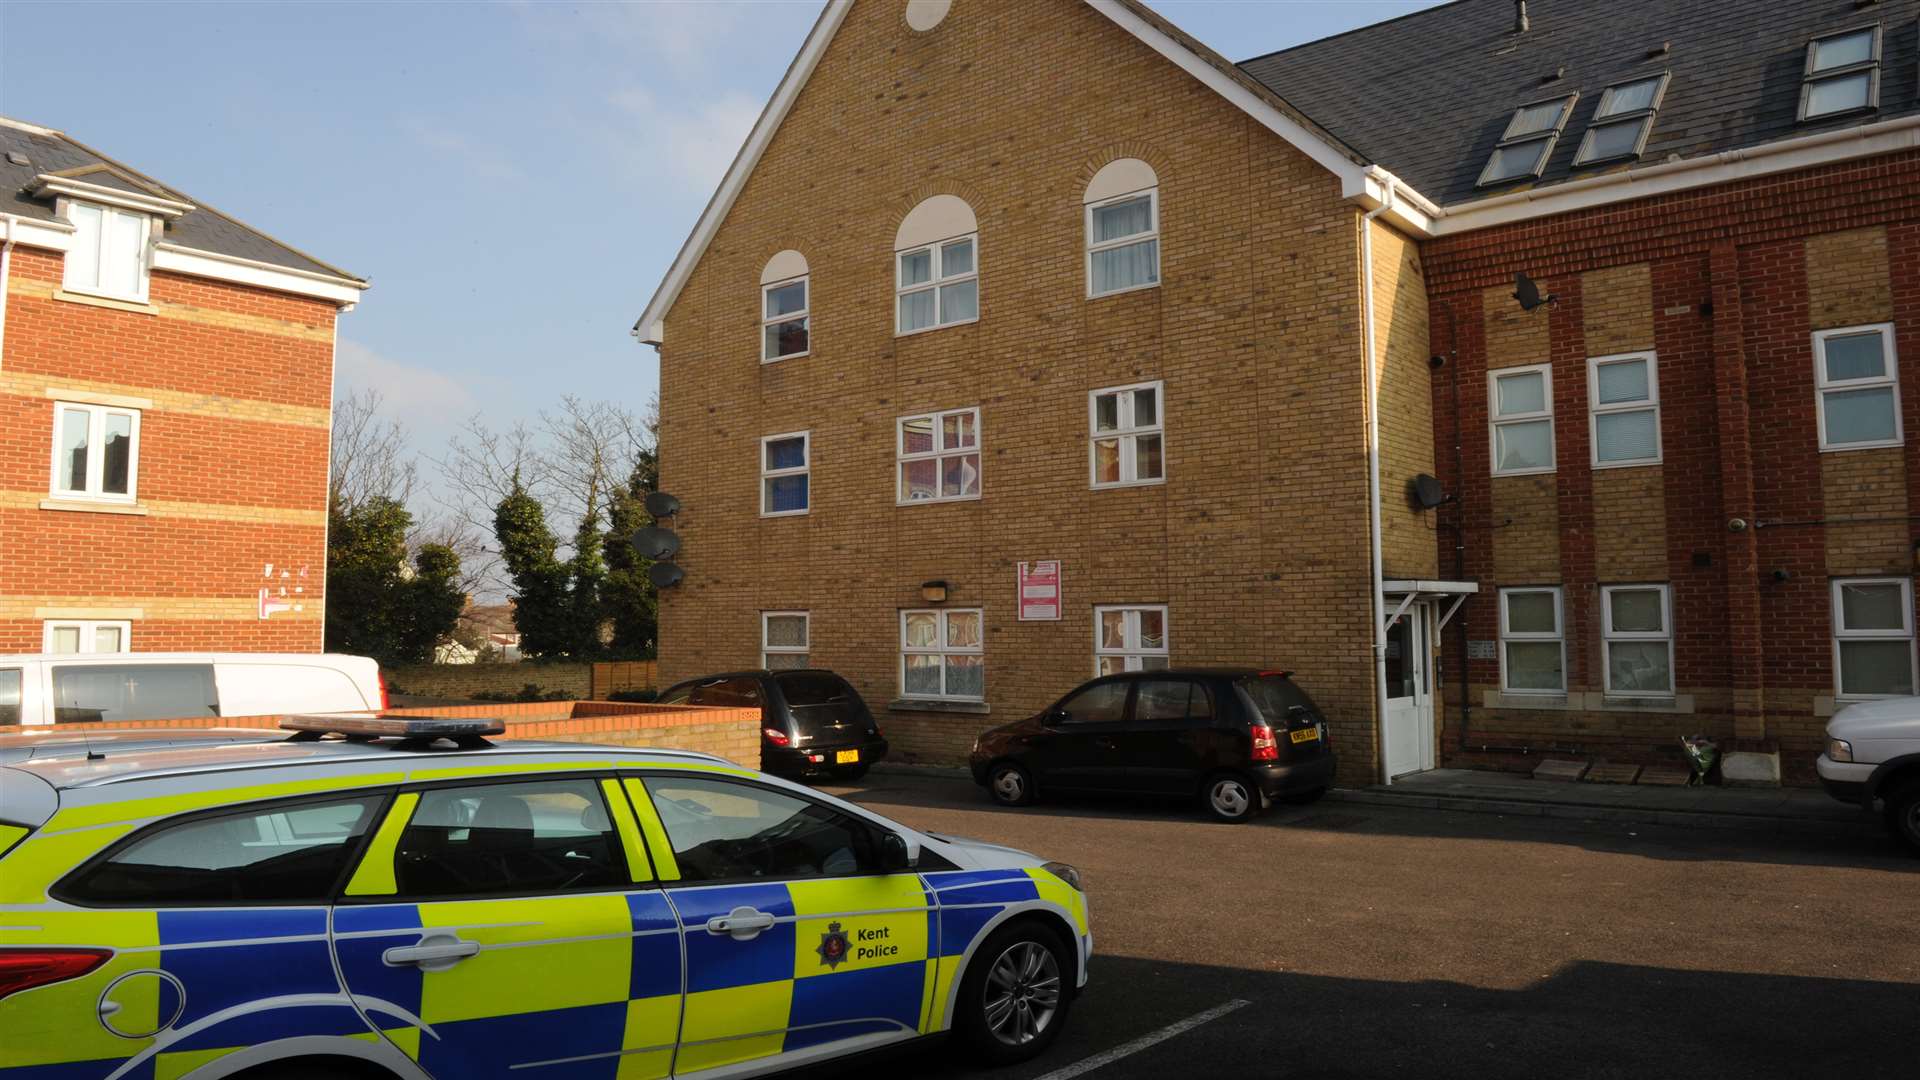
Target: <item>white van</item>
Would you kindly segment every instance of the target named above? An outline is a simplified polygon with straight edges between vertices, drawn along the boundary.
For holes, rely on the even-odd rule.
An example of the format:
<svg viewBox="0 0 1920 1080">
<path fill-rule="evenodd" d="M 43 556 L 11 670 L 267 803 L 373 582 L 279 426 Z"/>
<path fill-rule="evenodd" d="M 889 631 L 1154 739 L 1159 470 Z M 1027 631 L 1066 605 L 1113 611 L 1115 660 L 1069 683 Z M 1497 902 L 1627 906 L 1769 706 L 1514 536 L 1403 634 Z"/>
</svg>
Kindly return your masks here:
<svg viewBox="0 0 1920 1080">
<path fill-rule="evenodd" d="M 386 688 L 377 663 L 371 658 L 332 654 L 163 653 L 0 655 L 0 725 L 32 725 L 182 718 L 208 718 L 382 709 L 388 706 Z"/>
</svg>

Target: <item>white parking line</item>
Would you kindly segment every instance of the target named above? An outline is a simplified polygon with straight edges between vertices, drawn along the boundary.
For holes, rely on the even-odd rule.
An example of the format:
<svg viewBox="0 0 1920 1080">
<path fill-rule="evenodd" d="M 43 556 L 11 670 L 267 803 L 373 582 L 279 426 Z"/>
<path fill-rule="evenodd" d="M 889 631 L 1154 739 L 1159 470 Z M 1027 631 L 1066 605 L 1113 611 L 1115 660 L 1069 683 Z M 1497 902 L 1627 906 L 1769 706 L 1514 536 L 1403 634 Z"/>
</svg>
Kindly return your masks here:
<svg viewBox="0 0 1920 1080">
<path fill-rule="evenodd" d="M 1045 1074 L 1036 1080 L 1069 1080 L 1117 1061 L 1226 1015 L 1249 1004 L 1249 1001 L 1236 999 L 1194 1015 L 1151 1033 L 1075 1063 Z"/>
</svg>

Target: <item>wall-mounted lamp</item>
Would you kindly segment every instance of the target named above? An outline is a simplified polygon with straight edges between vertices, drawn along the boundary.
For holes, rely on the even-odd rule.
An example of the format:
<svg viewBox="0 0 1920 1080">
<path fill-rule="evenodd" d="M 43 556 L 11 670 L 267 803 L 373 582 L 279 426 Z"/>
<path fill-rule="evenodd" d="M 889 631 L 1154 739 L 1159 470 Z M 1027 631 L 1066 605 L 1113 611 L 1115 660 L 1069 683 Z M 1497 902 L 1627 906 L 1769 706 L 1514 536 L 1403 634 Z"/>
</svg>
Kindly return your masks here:
<svg viewBox="0 0 1920 1080">
<path fill-rule="evenodd" d="M 921 586 L 921 595 L 923 600 L 930 603 L 944 602 L 947 598 L 948 590 L 948 583 L 942 579 L 924 582 Z"/>
</svg>

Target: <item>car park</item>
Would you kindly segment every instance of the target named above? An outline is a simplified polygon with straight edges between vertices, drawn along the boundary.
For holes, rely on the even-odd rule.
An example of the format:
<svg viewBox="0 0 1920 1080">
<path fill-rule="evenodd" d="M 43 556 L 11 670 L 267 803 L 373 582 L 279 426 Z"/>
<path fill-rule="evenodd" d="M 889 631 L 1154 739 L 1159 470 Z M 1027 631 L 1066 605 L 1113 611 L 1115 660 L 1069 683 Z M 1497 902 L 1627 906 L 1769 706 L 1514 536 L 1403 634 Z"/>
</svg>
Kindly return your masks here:
<svg viewBox="0 0 1920 1080">
<path fill-rule="evenodd" d="M 839 780 L 857 780 L 888 753 L 888 746 L 868 706 L 849 682 L 832 671 L 810 668 L 742 671 L 706 676 L 677 683 L 659 694 L 658 703 L 759 708 L 762 714 L 761 768 L 768 773 L 793 778 L 828 777 Z"/>
<path fill-rule="evenodd" d="M 1890 831 L 1916 855 L 1920 857 L 1920 697 L 1900 697 L 1854 703 L 1841 708 L 1826 724 L 1827 744 L 1815 765 L 1825 790 L 1836 798 L 1871 809 L 1880 806 Z"/>
<path fill-rule="evenodd" d="M 341 654 L 152 653 L 121 653 L 0 655 L 0 725 L 45 725 L 73 723 L 281 715 L 299 712 L 360 711 L 387 707 L 387 691 L 376 660 Z"/>
<path fill-rule="evenodd" d="M 288 719 L 295 734 L 279 741 L 46 755 L 0 768 L 0 1076 L 466 1080 L 485 1077 L 708 1078 L 757 1076 L 951 1036 L 990 1064 L 1026 1060 L 1054 1041 L 1085 978 L 1093 944 L 1079 872 L 1008 848 L 918 832 L 833 797 L 696 752 L 531 742 L 490 743 L 499 721 L 334 715 Z"/>
<path fill-rule="evenodd" d="M 1002 806 L 1025 806 L 1040 794 L 1062 791 L 1103 792 L 1196 798 L 1208 815 L 1225 822 L 1247 821 L 1272 799 L 1300 802 L 1316 800 L 1330 785 L 1336 764 L 1325 716 L 1288 672 L 1242 669 L 1181 668 L 1110 675 L 1085 683 L 1036 716 L 991 730 L 977 738 L 969 758 L 973 778 Z"/>
</svg>

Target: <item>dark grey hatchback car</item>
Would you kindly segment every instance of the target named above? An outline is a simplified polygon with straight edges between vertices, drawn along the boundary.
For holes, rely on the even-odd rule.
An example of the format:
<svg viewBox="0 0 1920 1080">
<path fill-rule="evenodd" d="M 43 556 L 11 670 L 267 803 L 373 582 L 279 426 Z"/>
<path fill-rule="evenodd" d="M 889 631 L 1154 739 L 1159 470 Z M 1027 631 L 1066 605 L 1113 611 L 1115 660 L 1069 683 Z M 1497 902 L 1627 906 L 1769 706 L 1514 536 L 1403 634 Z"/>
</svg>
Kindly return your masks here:
<svg viewBox="0 0 1920 1080">
<path fill-rule="evenodd" d="M 1326 719 L 1307 693 L 1286 672 L 1195 668 L 1129 673 L 1093 679 L 1036 716 L 988 731 L 977 739 L 969 759 L 973 777 L 1001 805 L 1019 806 L 1053 790 L 1195 797 L 1207 813 L 1224 822 L 1244 822 L 1260 810 L 1267 799 L 1308 803 L 1326 792 L 1336 768 Z"/>
</svg>

